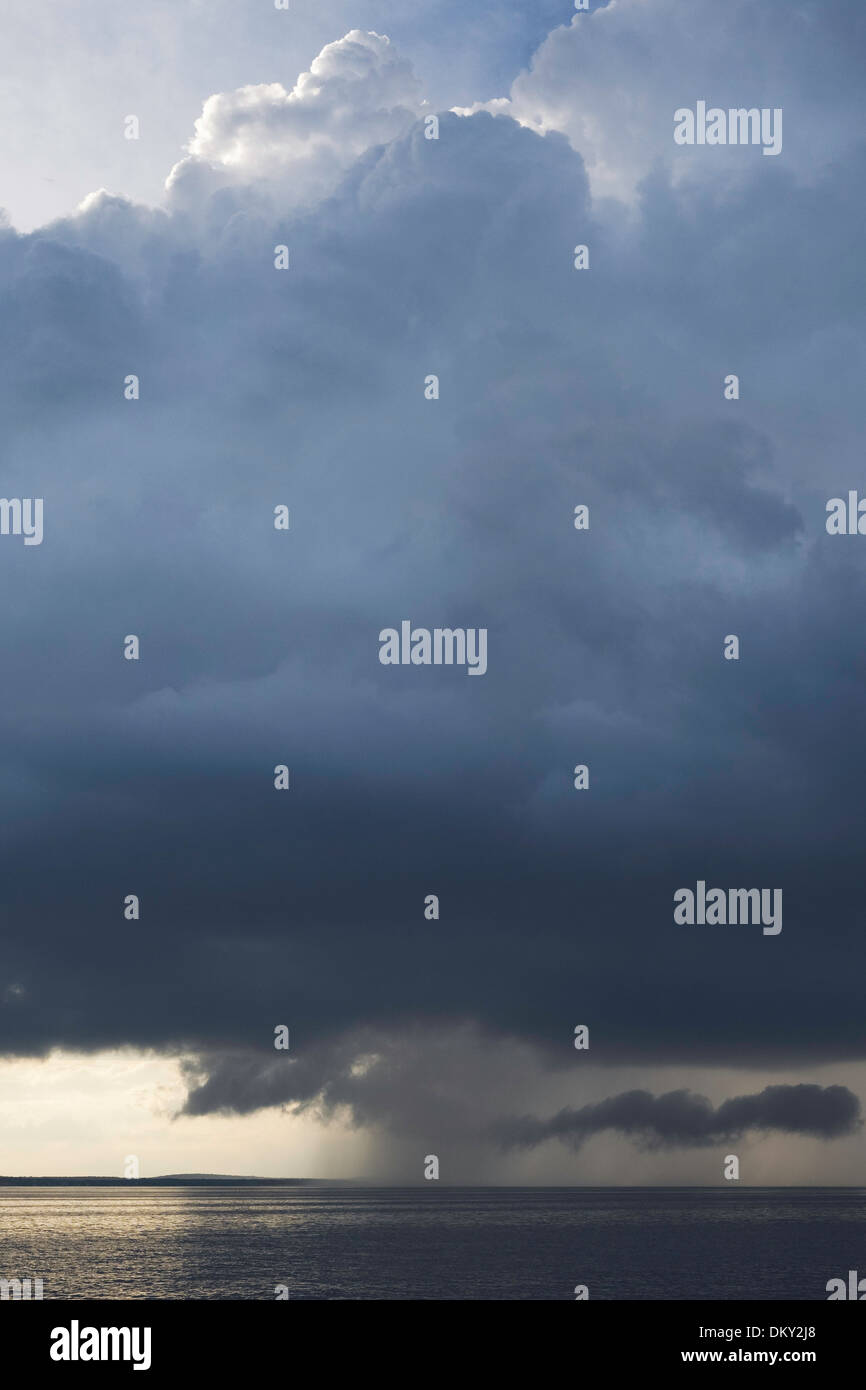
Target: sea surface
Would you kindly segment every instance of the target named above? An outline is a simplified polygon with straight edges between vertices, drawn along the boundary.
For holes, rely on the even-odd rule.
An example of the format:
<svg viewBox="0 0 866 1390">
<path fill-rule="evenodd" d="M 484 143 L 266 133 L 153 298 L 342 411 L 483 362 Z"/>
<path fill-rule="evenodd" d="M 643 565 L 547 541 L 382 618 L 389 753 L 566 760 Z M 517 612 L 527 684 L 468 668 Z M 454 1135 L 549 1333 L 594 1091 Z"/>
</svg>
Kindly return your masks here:
<svg viewBox="0 0 866 1390">
<path fill-rule="evenodd" d="M 311 1186 L 280 1188 L 0 1188 L 0 1278 L 42 1278 L 44 1299 L 274 1300 L 278 1285 L 287 1287 L 290 1300 L 573 1300 L 576 1285 L 587 1285 L 591 1300 L 827 1300 L 826 1281 L 857 1268 L 866 1277 L 866 1189 L 773 1189 L 461 1188 L 430 1185 L 420 1188 Z"/>
</svg>

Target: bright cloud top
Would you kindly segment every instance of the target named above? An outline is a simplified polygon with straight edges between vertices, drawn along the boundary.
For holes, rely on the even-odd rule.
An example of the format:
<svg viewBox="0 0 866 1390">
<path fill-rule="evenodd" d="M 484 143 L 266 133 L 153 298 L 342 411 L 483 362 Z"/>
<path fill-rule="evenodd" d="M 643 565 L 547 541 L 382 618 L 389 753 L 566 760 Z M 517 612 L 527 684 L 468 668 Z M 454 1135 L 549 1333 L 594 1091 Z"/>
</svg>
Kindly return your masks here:
<svg viewBox="0 0 866 1390">
<path fill-rule="evenodd" d="M 177 198 L 192 181 L 210 191 L 224 183 L 256 180 L 279 181 L 282 194 L 294 204 L 323 195 L 334 187 L 341 173 L 370 147 L 391 141 L 409 127 L 421 111 L 420 86 L 407 59 L 400 57 L 386 36 L 354 29 L 338 41 L 327 44 L 289 92 L 281 83 L 253 85 L 209 97 L 196 124 L 188 156 L 174 167 L 167 182 L 168 191 Z"/>
</svg>

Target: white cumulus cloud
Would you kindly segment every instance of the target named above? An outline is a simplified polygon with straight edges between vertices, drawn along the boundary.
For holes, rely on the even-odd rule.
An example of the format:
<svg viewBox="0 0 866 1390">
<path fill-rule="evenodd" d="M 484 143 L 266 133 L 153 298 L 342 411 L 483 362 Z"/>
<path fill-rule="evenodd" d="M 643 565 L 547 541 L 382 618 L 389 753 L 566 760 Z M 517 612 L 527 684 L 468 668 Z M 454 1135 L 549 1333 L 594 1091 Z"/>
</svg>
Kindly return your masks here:
<svg viewBox="0 0 866 1390">
<path fill-rule="evenodd" d="M 173 168 L 166 185 L 171 199 L 181 204 L 222 186 L 255 181 L 275 182 L 295 206 L 331 193 L 343 172 L 367 149 L 393 140 L 418 118 L 422 108 L 420 86 L 407 59 L 401 58 L 386 36 L 354 29 L 339 40 L 326 45 L 290 91 L 280 83 L 252 85 L 210 96 L 205 102 L 185 158 Z"/>
</svg>

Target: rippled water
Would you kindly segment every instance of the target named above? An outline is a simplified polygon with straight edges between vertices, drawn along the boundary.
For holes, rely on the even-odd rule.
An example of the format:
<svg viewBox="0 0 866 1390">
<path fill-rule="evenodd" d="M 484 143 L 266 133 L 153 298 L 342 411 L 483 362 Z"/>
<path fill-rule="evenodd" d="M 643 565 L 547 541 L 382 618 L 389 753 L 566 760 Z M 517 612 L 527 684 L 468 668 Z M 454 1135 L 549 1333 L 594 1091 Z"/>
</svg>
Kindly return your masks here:
<svg viewBox="0 0 866 1390">
<path fill-rule="evenodd" d="M 587 1284 L 591 1299 L 826 1299 L 826 1281 L 858 1268 L 866 1276 L 866 1189 L 609 1189 L 345 1188 L 341 1187 L 104 1189 L 71 1187 L 0 1189 L 0 1278 L 42 1277 L 45 1298 L 271 1300 L 278 1285 L 287 1285 L 292 1299 L 573 1299 L 575 1284 Z"/>
</svg>

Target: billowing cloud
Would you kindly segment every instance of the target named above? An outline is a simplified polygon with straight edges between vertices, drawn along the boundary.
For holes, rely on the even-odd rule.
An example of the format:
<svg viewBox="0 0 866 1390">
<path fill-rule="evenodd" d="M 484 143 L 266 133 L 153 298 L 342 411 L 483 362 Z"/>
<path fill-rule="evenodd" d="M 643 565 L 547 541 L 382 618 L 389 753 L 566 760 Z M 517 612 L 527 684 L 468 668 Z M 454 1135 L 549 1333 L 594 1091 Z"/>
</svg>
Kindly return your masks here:
<svg viewBox="0 0 866 1390">
<path fill-rule="evenodd" d="M 74 216 L 29 236 L 0 231 L 0 325 L 7 495 L 45 498 L 44 544 L 2 538 L 4 678 L 1 802 L 11 872 L 1 878 L 0 1049 L 11 1054 L 132 1045 L 191 1055 L 189 1113 L 321 1102 L 379 1116 L 388 1111 L 388 1064 L 402 1030 L 469 1027 L 528 1046 L 553 1068 L 584 1020 L 600 1061 L 751 1067 L 828 1063 L 864 1056 L 857 950 L 861 903 L 859 811 L 866 760 L 859 625 L 865 568 L 857 539 L 826 535 L 825 500 L 857 485 L 863 364 L 859 239 L 863 150 L 803 181 L 780 160 L 754 160 L 735 188 L 652 173 L 629 211 L 593 200 L 577 140 L 489 115 L 442 115 L 439 141 L 426 140 L 408 68 L 378 36 L 351 34 L 289 94 L 270 86 L 209 102 L 184 172 L 161 210 L 99 193 Z M 676 926 L 672 893 L 695 882 L 784 888 L 784 932 Z M 488 673 L 380 665 L 378 632 L 401 622 L 489 629 Z M 288 1067 L 274 1065 L 276 1024 L 295 1039 Z M 390 1122 L 407 1118 L 409 1089 L 392 1091 Z M 122 660 L 127 633 L 141 636 L 141 661 Z M 722 659 L 727 633 L 742 640 L 739 664 Z M 291 791 L 274 791 L 273 768 L 291 766 Z M 590 792 L 573 790 L 575 764 L 590 766 Z M 723 379 L 740 374 L 741 400 L 724 401 Z M 128 893 L 141 895 L 140 922 L 121 915 Z M 274 269 L 274 245 L 290 246 L 291 270 Z M 575 244 L 590 246 L 590 270 L 573 269 Z M 291 530 L 274 531 L 276 505 L 291 508 Z M 590 507 L 590 530 L 574 531 L 575 505 Z M 140 377 L 140 400 L 123 399 L 127 374 Z M 426 895 L 439 895 L 440 919 L 424 919 Z M 427 375 L 439 376 L 439 399 L 424 398 Z"/>
<path fill-rule="evenodd" d="M 321 197 L 335 188 L 341 174 L 367 149 L 394 139 L 411 125 L 421 110 L 420 86 L 407 60 L 397 53 L 387 36 L 354 29 L 339 40 L 326 45 L 290 91 L 278 83 L 254 85 L 209 97 L 197 122 L 187 157 L 174 167 L 166 184 L 170 199 L 179 206 L 227 184 L 266 180 L 279 182 L 280 203 L 294 205 Z"/>
<path fill-rule="evenodd" d="M 759 148 L 678 148 L 673 142 L 674 111 L 704 101 L 708 107 L 783 109 L 783 157 L 786 166 L 809 180 L 843 151 L 854 150 L 861 138 L 849 103 L 866 50 L 866 24 L 862 7 L 847 0 L 829 0 L 820 6 L 790 4 L 789 0 L 727 0 L 615 0 L 600 6 L 593 2 L 588 11 L 573 14 L 568 25 L 554 29 L 533 57 L 530 68 L 516 78 L 508 95 L 459 109 L 507 115 L 540 132 L 562 131 L 584 158 L 595 195 L 633 199 L 641 179 L 662 167 L 675 177 L 737 183 L 761 155 Z"/>
</svg>

